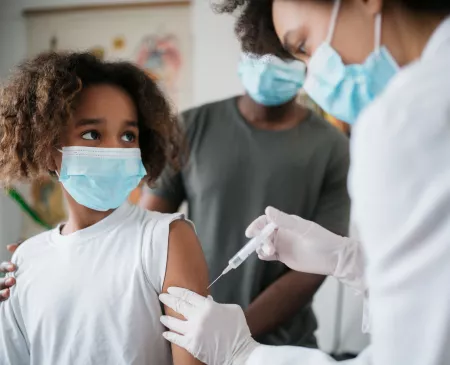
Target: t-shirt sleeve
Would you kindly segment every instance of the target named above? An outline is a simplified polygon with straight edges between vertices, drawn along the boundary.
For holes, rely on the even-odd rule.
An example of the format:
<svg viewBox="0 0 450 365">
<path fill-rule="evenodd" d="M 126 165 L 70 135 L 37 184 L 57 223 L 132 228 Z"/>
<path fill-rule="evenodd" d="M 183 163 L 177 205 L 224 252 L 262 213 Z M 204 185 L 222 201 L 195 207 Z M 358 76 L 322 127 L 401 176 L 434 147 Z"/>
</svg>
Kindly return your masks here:
<svg viewBox="0 0 450 365">
<path fill-rule="evenodd" d="M 29 365 L 30 363 L 29 347 L 22 318 L 18 298 L 17 287 L 12 287 L 10 298 L 0 304 L 0 365 Z M 17 254 L 16 254 L 12 261 L 17 262 L 16 260 Z"/>
<path fill-rule="evenodd" d="M 184 220 L 191 224 L 195 230 L 193 223 L 186 219 L 183 213 L 176 213 L 174 214 L 162 214 L 151 225 L 144 238 L 143 255 L 143 268 L 148 280 L 151 284 L 157 293 L 161 293 L 164 283 L 167 265 L 170 227 L 171 223 L 177 220 Z"/>
<path fill-rule="evenodd" d="M 346 136 L 340 136 L 336 140 L 332 149 L 319 199 L 314 215 L 313 221 L 336 234 L 347 236 L 349 227 L 350 205 L 350 200 L 347 188 L 347 178 L 349 167 L 349 145 Z"/>
</svg>

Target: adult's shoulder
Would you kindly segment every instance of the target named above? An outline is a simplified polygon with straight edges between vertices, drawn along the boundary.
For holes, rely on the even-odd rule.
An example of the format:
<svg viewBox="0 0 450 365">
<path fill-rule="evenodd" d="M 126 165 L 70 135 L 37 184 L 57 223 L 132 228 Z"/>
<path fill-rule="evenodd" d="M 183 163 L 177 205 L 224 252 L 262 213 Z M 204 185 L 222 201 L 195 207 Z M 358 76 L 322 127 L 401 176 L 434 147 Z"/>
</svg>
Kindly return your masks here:
<svg viewBox="0 0 450 365">
<path fill-rule="evenodd" d="M 448 166 L 446 159 L 450 152 L 450 128 L 448 122 L 450 118 L 450 76 L 436 72 L 443 66 L 441 59 L 429 62 L 419 61 L 400 71 L 388 86 L 384 93 L 362 113 L 352 132 L 351 147 L 352 164 L 349 181 L 350 192 L 353 199 L 354 217 L 365 217 L 367 211 L 380 212 L 358 222 L 359 226 L 367 225 L 359 229 L 371 232 L 371 236 L 381 240 L 381 234 L 399 217 L 403 217 L 414 210 L 414 206 L 423 194 L 437 195 L 440 191 L 436 186 L 446 193 L 445 189 Z M 431 201 L 428 196 L 424 201 Z"/>
<path fill-rule="evenodd" d="M 348 148 L 349 141 L 348 137 L 344 133 L 329 122 L 323 117 L 313 111 L 310 111 L 310 114 L 305 121 L 309 129 L 312 134 L 311 138 L 313 138 L 317 141 L 321 141 L 324 143 L 344 148 Z"/>
<path fill-rule="evenodd" d="M 448 62 L 442 59 L 418 61 L 402 69 L 394 78 L 383 93 L 368 107 L 362 113 L 353 131 L 353 135 L 376 138 L 381 135 L 385 143 L 392 139 L 400 138 L 404 142 L 408 136 L 415 139 L 426 138 L 431 129 L 448 129 L 448 118 L 450 114 L 450 75 L 447 71 L 443 72 L 438 71 L 448 69 Z"/>
<path fill-rule="evenodd" d="M 236 97 L 228 98 L 207 103 L 188 109 L 184 111 L 180 114 L 180 118 L 183 128 L 185 128 L 187 132 L 194 130 L 198 127 L 199 124 L 207 122 L 210 123 L 215 121 L 215 120 L 223 118 L 224 114 L 230 108 L 234 106 L 235 101 Z"/>
</svg>

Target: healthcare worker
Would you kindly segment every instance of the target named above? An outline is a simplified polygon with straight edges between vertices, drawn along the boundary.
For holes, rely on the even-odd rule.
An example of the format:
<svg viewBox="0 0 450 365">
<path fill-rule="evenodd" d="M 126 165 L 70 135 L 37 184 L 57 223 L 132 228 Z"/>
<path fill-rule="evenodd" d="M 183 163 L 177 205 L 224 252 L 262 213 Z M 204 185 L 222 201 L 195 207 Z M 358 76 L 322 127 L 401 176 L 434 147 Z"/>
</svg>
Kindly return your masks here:
<svg viewBox="0 0 450 365">
<path fill-rule="evenodd" d="M 279 227 L 260 256 L 277 259 L 298 270 L 334 275 L 364 290 L 365 281 L 370 312 L 371 345 L 357 358 L 345 364 L 398 365 L 435 365 L 450 364 L 450 41 L 450 2 L 437 0 L 334 0 L 227 0 L 221 10 L 231 12 L 242 6 L 236 29 L 246 51 L 291 55 L 306 62 L 309 66 L 305 89 L 326 111 L 354 125 L 351 144 L 352 162 L 349 180 L 350 193 L 353 200 L 353 221 L 361 239 L 361 245 L 350 239 L 334 236 L 314 224 L 269 208 L 265 216 L 256 220 L 248 229 L 249 236 L 255 235 L 270 220 Z M 240 307 L 221 304 L 179 288 L 173 288 L 160 299 L 185 316 L 186 321 L 163 317 L 162 322 L 171 330 L 163 336 L 183 347 L 207 364 L 214 365 L 321 365 L 333 363 L 332 359 L 318 350 L 302 348 L 261 346 L 252 339 Z"/>
</svg>

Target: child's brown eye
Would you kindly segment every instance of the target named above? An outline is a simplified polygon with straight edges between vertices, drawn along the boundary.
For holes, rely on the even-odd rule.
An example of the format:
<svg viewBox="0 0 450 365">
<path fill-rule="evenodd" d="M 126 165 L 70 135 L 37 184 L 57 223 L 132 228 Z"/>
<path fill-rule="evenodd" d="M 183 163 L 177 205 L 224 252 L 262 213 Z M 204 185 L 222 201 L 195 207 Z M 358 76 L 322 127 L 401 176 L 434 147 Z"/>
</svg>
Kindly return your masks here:
<svg viewBox="0 0 450 365">
<path fill-rule="evenodd" d="M 98 132 L 94 131 L 91 131 L 84 133 L 82 136 L 83 139 L 88 140 L 96 140 L 100 139 L 100 134 Z"/>
<path fill-rule="evenodd" d="M 129 133 L 125 133 L 122 137 L 122 141 L 123 140 L 126 142 L 134 142 L 136 139 L 136 135 L 135 137 L 134 133 L 128 132 Z"/>
</svg>

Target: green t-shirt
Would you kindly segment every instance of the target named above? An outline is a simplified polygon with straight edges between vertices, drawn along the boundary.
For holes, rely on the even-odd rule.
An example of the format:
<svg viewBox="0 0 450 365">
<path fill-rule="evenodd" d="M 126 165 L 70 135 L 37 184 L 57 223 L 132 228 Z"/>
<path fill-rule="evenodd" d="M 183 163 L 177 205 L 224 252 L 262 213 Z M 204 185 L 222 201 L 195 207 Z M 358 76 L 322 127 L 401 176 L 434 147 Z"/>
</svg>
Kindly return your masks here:
<svg viewBox="0 0 450 365">
<path fill-rule="evenodd" d="M 257 129 L 244 120 L 237 107 L 237 97 L 205 105 L 183 112 L 181 120 L 186 132 L 189 149 L 189 159 L 184 169 L 176 174 L 167 169 L 151 192 L 178 205 L 187 199 L 190 218 L 195 224 L 209 268 L 210 280 L 216 278 L 227 265 L 229 259 L 248 241 L 244 233 L 248 225 L 270 205 L 290 214 L 294 214 L 313 221 L 334 232 L 343 235 L 347 234 L 350 204 L 346 184 L 349 162 L 348 138 L 312 111 L 306 119 L 291 129 L 282 131 L 272 131 Z M 262 262 L 254 254 L 244 264 L 221 279 L 211 288 L 211 294 L 217 302 L 240 304 L 244 309 L 262 292 L 289 270 L 280 262 Z M 258 339 L 262 343 L 274 345 L 293 345 L 316 346 L 314 332 L 318 326 L 310 304 L 298 310 L 298 314 L 277 330 Z"/>
</svg>

